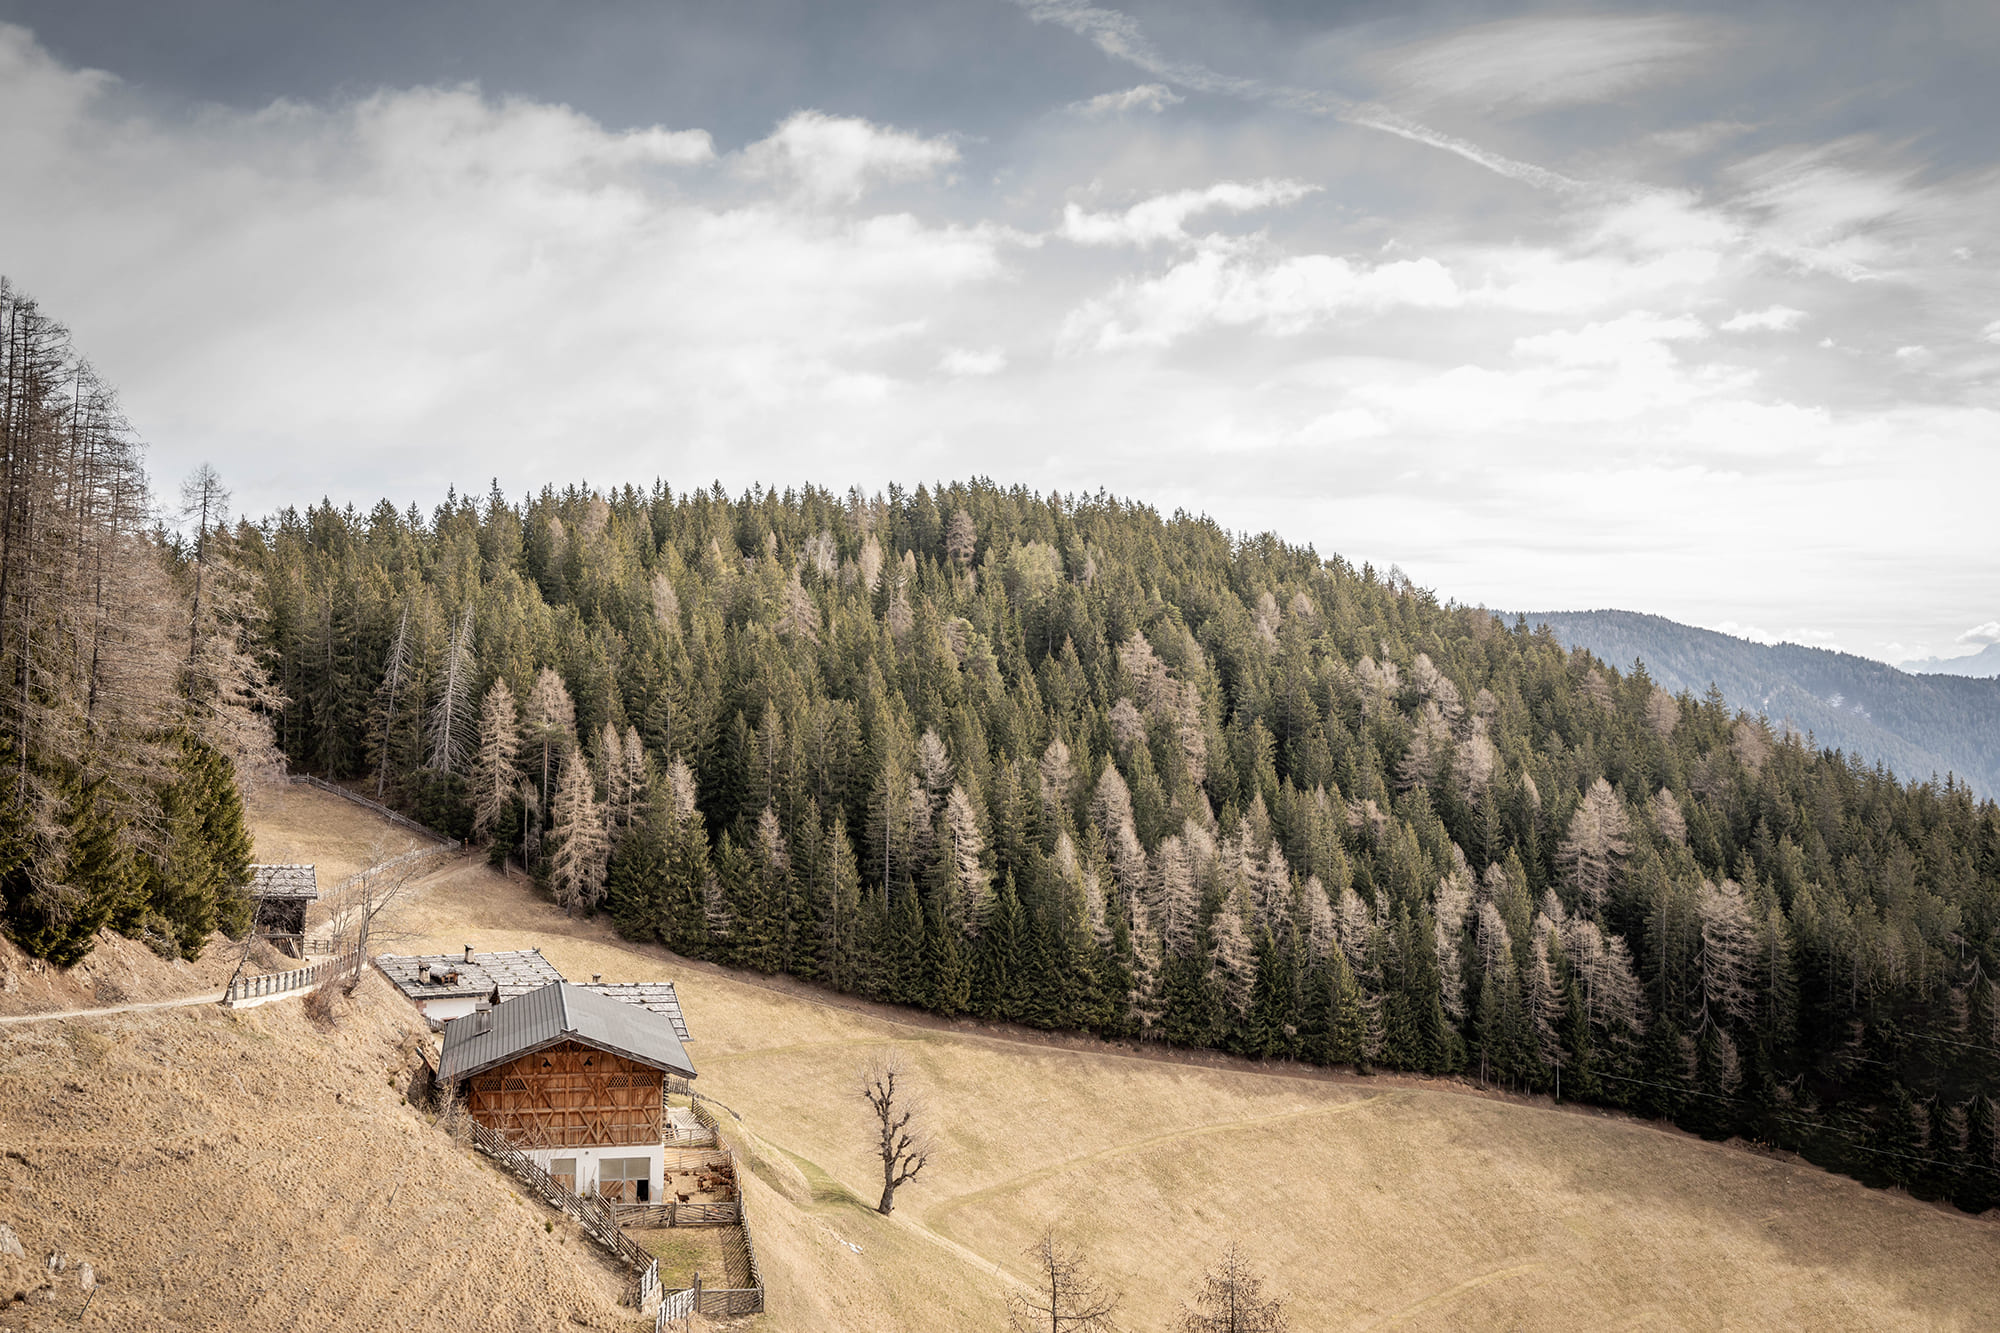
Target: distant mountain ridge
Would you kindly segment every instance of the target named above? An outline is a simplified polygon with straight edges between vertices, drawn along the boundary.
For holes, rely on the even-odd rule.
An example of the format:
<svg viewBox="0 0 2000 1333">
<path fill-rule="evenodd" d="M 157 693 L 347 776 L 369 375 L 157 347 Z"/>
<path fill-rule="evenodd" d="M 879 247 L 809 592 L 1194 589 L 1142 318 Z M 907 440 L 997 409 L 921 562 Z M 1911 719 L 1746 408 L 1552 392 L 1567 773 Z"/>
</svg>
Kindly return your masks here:
<svg viewBox="0 0 2000 1333">
<path fill-rule="evenodd" d="M 1546 625 L 1566 647 L 1582 647 L 1622 670 L 1641 660 L 1652 678 L 1669 691 L 1703 694 L 1713 682 L 1731 704 L 1811 734 L 1817 745 L 1888 766 L 1903 779 L 1955 774 L 1984 796 L 2000 796 L 2000 680 L 1941 674 L 1916 675 L 1855 655 L 1793 644 L 1765 645 L 1647 614 L 1617 610 L 1525 613 L 1530 626 Z"/>
<path fill-rule="evenodd" d="M 1947 675 L 1986 678 L 2000 677 L 2000 643 L 1989 643 L 1980 651 L 1974 654 L 1950 658 L 1931 657 L 1903 662 L 1899 668 L 1907 673 L 1925 675 Z"/>
</svg>

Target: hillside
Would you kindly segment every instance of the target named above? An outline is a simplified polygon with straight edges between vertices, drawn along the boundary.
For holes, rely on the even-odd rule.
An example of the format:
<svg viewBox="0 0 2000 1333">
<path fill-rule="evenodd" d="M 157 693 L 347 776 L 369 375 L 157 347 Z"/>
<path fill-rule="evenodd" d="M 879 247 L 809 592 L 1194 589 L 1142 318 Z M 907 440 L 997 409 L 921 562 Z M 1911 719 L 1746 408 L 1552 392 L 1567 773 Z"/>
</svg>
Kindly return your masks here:
<svg viewBox="0 0 2000 1333">
<path fill-rule="evenodd" d="M 234 551 L 265 605 L 258 636 L 285 698 L 276 736 L 296 767 L 353 783 L 531 873 L 568 910 L 688 955 L 934 1012 L 1315 1064 L 1455 1074 L 1656 1114 L 1709 1137 L 1754 1136 L 1842 1170 L 1983 1210 L 2000 1194 L 2000 1045 L 1967 1038 L 2000 1018 L 2000 806 L 1794 743 L 1718 698 L 1673 694 L 1540 633 L 1334 557 L 1112 497 L 1043 496 L 978 482 L 886 493 L 547 490 L 524 501 L 454 497 L 435 511 L 317 507 L 238 528 Z"/>
<path fill-rule="evenodd" d="M 334 1030 L 315 1029 L 296 1000 L 235 1012 L 209 1006 L 11 1027 L 0 1046 L 0 1218 L 19 1235 L 26 1257 L 0 1257 L 0 1292 L 33 1291 L 49 1278 L 42 1261 L 53 1250 L 69 1257 L 52 1300 L 0 1312 L 0 1325 L 71 1329 L 85 1298 L 76 1277 L 87 1261 L 99 1282 L 85 1328 L 314 1330 L 403 1326 L 424 1311 L 449 1311 L 452 1328 L 530 1333 L 560 1326 L 630 1329 L 631 1313 L 618 1305 L 626 1278 L 566 1226 L 545 1232 L 542 1213 L 485 1163 L 431 1127 L 402 1097 L 423 1030 L 404 1000 L 374 976 L 340 1010 Z"/>
<path fill-rule="evenodd" d="M 1293 1065 L 1182 1057 L 867 1004 L 782 980 L 730 972 L 620 939 L 597 921 L 569 918 L 524 881 L 462 862 L 399 909 L 397 926 L 411 947 L 540 948 L 572 976 L 676 981 L 689 1019 L 699 1088 L 734 1112 L 724 1131 L 750 1166 L 745 1193 L 770 1300 L 757 1326 L 778 1333 L 986 1333 L 1000 1325 L 1004 1291 L 1028 1274 L 1020 1250 L 1045 1226 L 1071 1234 L 1126 1297 L 1124 1327 L 1158 1328 L 1215 1246 L 1236 1238 L 1292 1301 L 1295 1328 L 1609 1327 L 1974 1327 L 2000 1320 L 2000 1224 L 1865 1187 L 1791 1159 L 1703 1141 L 1654 1124 L 1424 1080 L 1335 1076 Z M 880 1170 L 865 1154 L 863 1111 L 846 1086 L 864 1057 L 893 1048 L 915 1063 L 944 1152 L 886 1220 L 871 1210 Z M 298 792 L 288 822 L 304 828 L 322 794 Z"/>
<path fill-rule="evenodd" d="M 1969 678 L 1969 673 L 1917 675 L 1856 655 L 1786 643 L 1767 646 L 1639 612 L 1605 611 L 1527 613 L 1530 625 L 1547 625 L 1560 641 L 1622 668 L 1642 660 L 1652 679 L 1672 692 L 1704 693 L 1713 682 L 1732 708 L 1746 709 L 1810 735 L 1819 746 L 1842 750 L 1867 763 L 1884 763 L 1905 779 L 1926 780 L 1953 772 L 1985 797 L 2000 794 L 2000 680 Z"/>
</svg>

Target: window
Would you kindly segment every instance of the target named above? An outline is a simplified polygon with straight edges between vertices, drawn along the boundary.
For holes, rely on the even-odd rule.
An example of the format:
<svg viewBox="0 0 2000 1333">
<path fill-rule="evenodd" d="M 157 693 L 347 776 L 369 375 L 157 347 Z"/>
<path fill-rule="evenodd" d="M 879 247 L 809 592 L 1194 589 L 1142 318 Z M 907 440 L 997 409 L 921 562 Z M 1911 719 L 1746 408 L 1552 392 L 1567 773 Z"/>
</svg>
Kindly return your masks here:
<svg viewBox="0 0 2000 1333">
<path fill-rule="evenodd" d="M 548 1170 L 550 1175 L 565 1188 L 574 1193 L 576 1182 L 576 1158 L 571 1158 L 551 1159 Z"/>
<path fill-rule="evenodd" d="M 605 1159 L 599 1163 L 599 1193 L 608 1198 L 629 1202 L 650 1202 L 651 1160 L 645 1157 L 619 1159 Z"/>
</svg>

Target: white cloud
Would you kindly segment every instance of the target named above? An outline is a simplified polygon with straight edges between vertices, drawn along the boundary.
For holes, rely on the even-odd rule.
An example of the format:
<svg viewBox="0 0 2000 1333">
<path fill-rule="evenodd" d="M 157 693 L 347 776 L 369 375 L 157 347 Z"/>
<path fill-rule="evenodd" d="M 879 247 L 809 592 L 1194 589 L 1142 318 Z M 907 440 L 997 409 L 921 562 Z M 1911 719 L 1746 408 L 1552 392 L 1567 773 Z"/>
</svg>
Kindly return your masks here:
<svg viewBox="0 0 2000 1333">
<path fill-rule="evenodd" d="M 1853 282 L 1879 277 L 1898 260 L 1910 230 L 1936 215 L 1940 202 L 1915 184 L 1916 169 L 1907 163 L 1887 164 L 1869 140 L 1853 138 L 1834 143 L 1772 151 L 1735 165 L 1729 173 L 1744 185 L 1734 205 L 1756 219 L 1754 231 L 1757 247 L 1808 272 L 1827 273 Z"/>
<path fill-rule="evenodd" d="M 1242 212 L 1292 203 L 1316 191 L 1319 187 L 1292 180 L 1268 179 L 1247 183 L 1221 182 L 1200 190 L 1186 190 L 1154 196 L 1120 213 L 1089 212 L 1073 203 L 1066 206 L 1058 235 L 1082 245 L 1149 245 L 1159 242 L 1184 242 L 1190 239 L 1184 227 L 1190 217 L 1212 210 Z"/>
<path fill-rule="evenodd" d="M 1707 329 L 1694 317 L 1660 318 L 1648 312 L 1636 312 L 1614 321 L 1593 324 L 1576 331 L 1560 330 L 1518 338 L 1513 346 L 1516 354 L 1528 359 L 1543 360 L 1560 367 L 1658 365 L 1670 359 L 1665 343 L 1706 337 Z"/>
<path fill-rule="evenodd" d="M 955 339 L 959 294 L 999 274 L 1016 237 L 1002 226 L 929 224 L 906 214 L 828 215 L 819 199 L 950 160 L 950 146 L 854 122 L 795 116 L 752 153 L 783 176 L 748 198 L 685 171 L 711 152 L 701 130 L 611 131 L 564 107 L 484 97 L 470 88 L 383 92 L 355 102 L 156 118 L 135 114 L 106 80 L 61 69 L 16 29 L 0 28 L 0 163 L 35 206 L 0 208 L 0 248 L 13 279 L 69 322 L 154 446 L 154 471 L 170 478 L 204 456 L 226 469 L 247 512 L 333 490 L 425 493 L 472 470 L 520 484 L 535 476 L 723 466 L 717 443 L 786 434 L 823 459 L 851 415 L 900 410 L 912 329 Z"/>
<path fill-rule="evenodd" d="M 1069 350 L 1088 348 L 1163 347 L 1208 327 L 1252 328 L 1279 336 L 1301 333 L 1349 312 L 1370 313 L 1395 307 L 1446 308 L 1463 299 L 1449 271 L 1433 259 L 1398 261 L 1371 267 L 1328 255 L 1303 255 L 1272 261 L 1249 260 L 1211 247 L 1151 278 L 1122 284 L 1106 297 L 1087 302 L 1066 318 L 1058 345 Z"/>
<path fill-rule="evenodd" d="M 1984 326 L 1980 335 L 1984 341 L 2000 344 L 2000 319 L 1996 319 Z"/>
<path fill-rule="evenodd" d="M 995 375 L 1005 368 L 1007 359 L 1002 349 L 973 350 L 957 347 L 946 348 L 937 368 L 946 375 L 956 377 L 979 377 Z"/>
<path fill-rule="evenodd" d="M 1894 352 L 1895 360 L 1907 366 L 1919 366 L 1929 363 L 1933 358 L 1932 352 L 1925 346 L 1912 344 L 1898 347 Z"/>
<path fill-rule="evenodd" d="M 1729 319 L 1722 322 L 1718 327 L 1725 332 L 1765 331 L 1788 331 L 1797 328 L 1804 315 L 1803 311 L 1781 305 L 1774 305 L 1758 311 L 1740 311 Z"/>
<path fill-rule="evenodd" d="M 1071 104 L 1069 109 L 1084 116 L 1099 116 L 1137 110 L 1159 113 L 1185 99 L 1161 83 L 1148 83 L 1124 90 L 1102 94 Z"/>
<path fill-rule="evenodd" d="M 926 138 L 856 118 L 831 116 L 814 109 L 791 114 L 770 136 L 748 146 L 742 153 L 743 169 L 752 176 L 796 183 L 805 192 L 816 199 L 852 203 L 872 184 L 919 180 L 959 160 L 958 148 L 947 138 Z"/>
<path fill-rule="evenodd" d="M 1699 21 L 1676 15 L 1514 19 L 1460 30 L 1401 55 L 1389 67 L 1386 75 L 1406 93 L 1428 101 L 1459 101 L 1490 109 L 1510 106 L 1533 107 L 1601 101 L 1674 74 L 1715 38 Z"/>
<path fill-rule="evenodd" d="M 1718 632 L 1767 646 L 1778 644 L 1783 641 L 1780 636 L 1755 625 L 1741 624 L 1733 620 L 1724 620 L 1706 627 Z"/>
<path fill-rule="evenodd" d="M 1957 643 L 1971 645 L 1980 645 L 2000 643 L 2000 619 L 1972 627 L 1957 637 Z"/>
</svg>

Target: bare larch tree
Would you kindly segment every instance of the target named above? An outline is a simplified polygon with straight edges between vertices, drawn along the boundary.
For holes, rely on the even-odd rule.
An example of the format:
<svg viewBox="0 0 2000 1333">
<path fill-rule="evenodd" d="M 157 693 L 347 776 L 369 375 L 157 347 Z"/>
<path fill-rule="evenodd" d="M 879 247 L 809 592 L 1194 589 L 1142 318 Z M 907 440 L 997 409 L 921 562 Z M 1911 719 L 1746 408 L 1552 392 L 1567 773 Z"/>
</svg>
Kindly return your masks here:
<svg viewBox="0 0 2000 1333">
<path fill-rule="evenodd" d="M 1009 1294 L 1010 1330 L 1026 1333 L 1116 1333 L 1112 1317 L 1121 1300 L 1121 1293 L 1110 1289 L 1088 1269 L 1078 1249 L 1048 1232 L 1023 1252 L 1034 1261 L 1035 1279 L 1030 1293 L 1016 1291 Z"/>
<path fill-rule="evenodd" d="M 859 1072 L 859 1094 L 868 1102 L 875 1117 L 877 1133 L 876 1150 L 882 1162 L 884 1186 L 877 1210 L 884 1215 L 892 1213 L 896 1189 L 916 1177 L 928 1162 L 933 1148 L 919 1121 L 921 1109 L 908 1087 L 907 1074 L 898 1061 L 892 1058 L 873 1061 Z"/>
<path fill-rule="evenodd" d="M 1252 1268 L 1237 1244 L 1232 1241 L 1213 1266 L 1204 1273 L 1191 1304 L 1183 1304 L 1173 1327 L 1174 1333 L 1289 1333 L 1290 1323 L 1285 1311 L 1283 1298 L 1263 1295 L 1263 1280 Z"/>
</svg>

